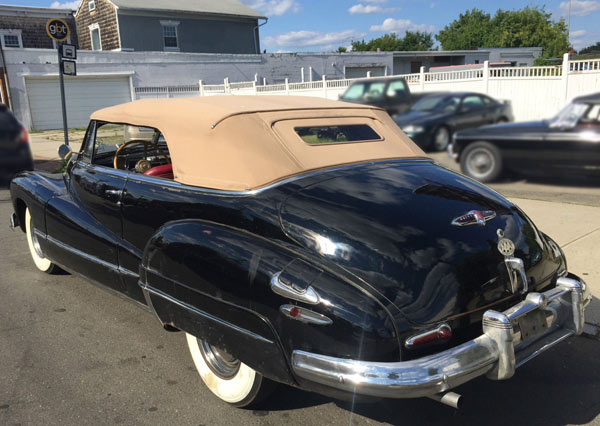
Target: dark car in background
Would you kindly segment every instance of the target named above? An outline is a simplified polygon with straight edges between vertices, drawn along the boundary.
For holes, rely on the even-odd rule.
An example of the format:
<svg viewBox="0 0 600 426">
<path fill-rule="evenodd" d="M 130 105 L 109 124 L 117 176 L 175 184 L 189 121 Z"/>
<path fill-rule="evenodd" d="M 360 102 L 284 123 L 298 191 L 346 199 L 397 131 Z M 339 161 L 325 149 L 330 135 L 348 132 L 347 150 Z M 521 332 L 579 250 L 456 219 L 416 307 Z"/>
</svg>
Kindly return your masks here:
<svg viewBox="0 0 600 426">
<path fill-rule="evenodd" d="M 512 109 L 509 103 L 500 102 L 482 94 L 470 92 L 449 92 L 424 96 L 417 102 L 404 114 L 393 116 L 394 120 L 411 139 L 424 150 L 437 151 L 446 150 L 451 140 L 451 136 L 455 131 L 492 124 L 513 121 Z"/>
<path fill-rule="evenodd" d="M 600 92 L 576 98 L 553 118 L 548 120 L 506 124 L 462 131 L 455 134 L 453 142 L 448 151 L 460 164 L 463 173 L 482 182 L 490 182 L 500 177 L 502 173 L 508 170 L 522 174 L 537 174 L 550 171 L 565 171 L 571 174 L 600 174 Z"/>
<path fill-rule="evenodd" d="M 424 95 L 411 93 L 410 89 L 405 79 L 400 77 L 391 77 L 387 78 L 371 78 L 356 81 L 348 87 L 346 91 L 339 97 L 341 101 L 370 105 L 379 107 L 385 109 L 390 115 L 402 113 L 408 110 L 410 106 L 419 100 Z"/>
<path fill-rule="evenodd" d="M 5 182 L 18 172 L 26 170 L 33 170 L 33 161 L 29 145 L 29 136 L 27 132 L 24 128 L 5 105 L 0 105 L 0 182 Z"/>
</svg>

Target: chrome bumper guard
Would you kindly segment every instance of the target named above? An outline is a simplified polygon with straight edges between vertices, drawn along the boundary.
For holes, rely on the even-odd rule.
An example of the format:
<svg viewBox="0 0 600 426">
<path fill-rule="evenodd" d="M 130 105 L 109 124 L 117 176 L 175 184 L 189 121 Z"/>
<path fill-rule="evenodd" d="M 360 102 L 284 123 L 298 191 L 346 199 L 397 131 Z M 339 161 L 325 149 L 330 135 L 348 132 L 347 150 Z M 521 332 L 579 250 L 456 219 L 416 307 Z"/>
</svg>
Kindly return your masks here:
<svg viewBox="0 0 600 426">
<path fill-rule="evenodd" d="M 543 293 L 529 293 L 525 300 L 502 312 L 491 310 L 485 312 L 483 318 L 483 335 L 443 352 L 410 361 L 386 363 L 361 361 L 337 358 L 296 350 L 292 353 L 292 364 L 295 374 L 307 380 L 357 394 L 394 398 L 408 398 L 429 396 L 448 390 L 484 374 L 490 379 L 501 380 L 512 377 L 516 368 L 570 336 L 582 334 L 585 308 L 592 299 L 583 280 L 563 277 L 558 279 L 556 287 Z"/>
</svg>

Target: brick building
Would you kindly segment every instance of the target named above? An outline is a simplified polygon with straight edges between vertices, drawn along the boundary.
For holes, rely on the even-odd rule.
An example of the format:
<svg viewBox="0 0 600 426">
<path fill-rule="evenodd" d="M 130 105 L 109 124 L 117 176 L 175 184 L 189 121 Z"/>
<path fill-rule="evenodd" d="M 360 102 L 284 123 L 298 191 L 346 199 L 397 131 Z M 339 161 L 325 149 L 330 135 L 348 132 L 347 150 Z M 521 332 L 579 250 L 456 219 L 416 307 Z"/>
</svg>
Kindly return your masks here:
<svg viewBox="0 0 600 426">
<path fill-rule="evenodd" d="M 60 18 L 66 21 L 71 30 L 69 38 L 70 44 L 78 45 L 76 25 L 72 10 L 64 9 L 42 8 L 0 5 L 0 41 L 3 48 L 52 48 L 56 46 L 54 42 L 46 33 L 46 23 L 51 18 Z"/>
<path fill-rule="evenodd" d="M 78 45 L 77 32 L 76 25 L 72 10 L 4 5 L 0 5 L 0 45 L 1 49 L 22 48 L 38 48 L 49 49 L 56 48 L 56 42 L 49 37 L 46 32 L 46 27 L 47 21 L 51 18 L 60 18 L 67 22 L 70 29 L 70 34 L 67 43 Z M 6 82 L 6 76 L 2 55 L 0 58 L 0 101 L 3 103 L 8 103 L 8 94 Z"/>
<path fill-rule="evenodd" d="M 267 18 L 237 0 L 179 0 L 175 1 L 155 0 L 83 0 L 75 14 L 81 49 L 90 50 L 150 51 L 255 54 L 260 54 L 259 27 L 266 23 Z"/>
</svg>

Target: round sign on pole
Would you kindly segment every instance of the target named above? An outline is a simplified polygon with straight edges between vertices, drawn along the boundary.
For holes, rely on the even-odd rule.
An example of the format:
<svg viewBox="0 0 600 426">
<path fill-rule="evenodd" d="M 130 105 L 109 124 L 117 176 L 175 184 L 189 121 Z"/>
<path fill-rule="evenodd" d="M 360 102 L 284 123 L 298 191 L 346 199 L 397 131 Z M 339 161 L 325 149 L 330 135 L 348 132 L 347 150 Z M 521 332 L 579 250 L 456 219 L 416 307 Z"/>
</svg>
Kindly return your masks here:
<svg viewBox="0 0 600 426">
<path fill-rule="evenodd" d="M 58 42 L 63 42 L 67 40 L 70 34 L 70 30 L 68 24 L 63 20 L 59 18 L 51 18 L 47 23 L 46 27 L 47 33 L 50 37 Z"/>
</svg>

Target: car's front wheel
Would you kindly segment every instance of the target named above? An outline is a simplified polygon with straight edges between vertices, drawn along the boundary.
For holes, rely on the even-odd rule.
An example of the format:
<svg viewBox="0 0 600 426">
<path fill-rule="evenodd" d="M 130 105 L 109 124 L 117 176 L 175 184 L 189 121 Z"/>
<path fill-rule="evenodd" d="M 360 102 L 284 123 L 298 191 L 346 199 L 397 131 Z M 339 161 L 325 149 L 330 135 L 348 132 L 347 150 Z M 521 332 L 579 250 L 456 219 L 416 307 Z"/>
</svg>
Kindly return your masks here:
<svg viewBox="0 0 600 426">
<path fill-rule="evenodd" d="M 219 398 L 231 405 L 240 408 L 255 405 L 266 398 L 274 388 L 275 384 L 264 377 L 259 373 L 225 351 L 212 345 L 205 341 L 190 334 L 186 334 L 188 346 L 197 370 L 201 378 L 210 391 Z"/>
<path fill-rule="evenodd" d="M 27 239 L 30 252 L 36 267 L 41 271 L 50 274 L 57 272 L 59 270 L 58 266 L 53 263 L 43 255 L 37 236 L 34 231 L 35 227 L 28 207 L 25 213 L 25 223 Z"/>
<path fill-rule="evenodd" d="M 500 150 L 494 145 L 488 142 L 477 142 L 467 146 L 462 153 L 460 161 L 461 171 L 468 176 L 478 180 L 484 183 L 496 180 L 499 176 L 502 170 L 502 156 Z"/>
<path fill-rule="evenodd" d="M 433 148 L 436 152 L 445 151 L 450 143 L 451 134 L 449 128 L 445 126 L 441 126 L 435 131 L 432 144 Z"/>
</svg>

